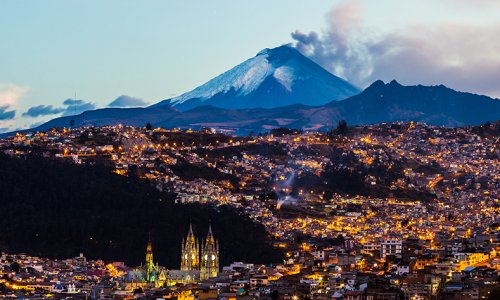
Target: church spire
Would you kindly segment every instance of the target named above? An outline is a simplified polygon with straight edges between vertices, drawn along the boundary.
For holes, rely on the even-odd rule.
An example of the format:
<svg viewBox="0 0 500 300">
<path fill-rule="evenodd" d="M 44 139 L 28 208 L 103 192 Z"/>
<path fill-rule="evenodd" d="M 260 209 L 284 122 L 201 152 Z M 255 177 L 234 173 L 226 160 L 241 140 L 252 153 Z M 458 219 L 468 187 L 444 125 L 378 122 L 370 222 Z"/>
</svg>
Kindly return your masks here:
<svg viewBox="0 0 500 300">
<path fill-rule="evenodd" d="M 149 233 L 148 243 L 147 243 L 145 260 L 146 278 L 147 281 L 150 282 L 154 279 L 153 268 L 154 270 L 153 254 L 151 238 L 151 234 Z"/>
<path fill-rule="evenodd" d="M 215 247 L 215 239 L 212 232 L 211 222 L 210 220 L 207 236 L 205 240 L 205 248 L 213 248 L 214 245 Z"/>
<path fill-rule="evenodd" d="M 207 236 L 205 242 L 202 246 L 203 247 L 201 251 L 202 252 L 201 259 L 200 276 L 201 280 L 205 280 L 212 277 L 216 277 L 219 270 L 219 251 L 217 241 L 216 241 L 212 232 L 211 224 L 210 222 Z"/>
<path fill-rule="evenodd" d="M 148 244 L 147 242 L 146 253 L 146 262 L 147 264 L 150 260 L 152 263 L 153 258 L 152 247 L 151 239 L 151 235 L 149 231 Z"/>
<path fill-rule="evenodd" d="M 209 224 L 208 236 L 213 236 L 212 232 L 211 221 L 210 219 Z"/>
<path fill-rule="evenodd" d="M 181 266 L 181 270 L 185 271 L 196 270 L 199 268 L 199 243 L 194 235 L 193 230 L 192 223 L 190 223 L 188 234 L 183 243 L 182 248 Z"/>
</svg>

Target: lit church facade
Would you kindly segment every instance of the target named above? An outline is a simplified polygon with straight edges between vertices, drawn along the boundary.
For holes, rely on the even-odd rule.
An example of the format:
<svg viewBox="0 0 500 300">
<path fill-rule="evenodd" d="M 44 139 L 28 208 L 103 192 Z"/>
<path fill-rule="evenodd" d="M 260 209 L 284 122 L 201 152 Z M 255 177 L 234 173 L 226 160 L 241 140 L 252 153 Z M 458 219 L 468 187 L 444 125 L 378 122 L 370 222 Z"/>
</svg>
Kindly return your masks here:
<svg viewBox="0 0 500 300">
<path fill-rule="evenodd" d="M 192 227 L 191 225 L 186 239 L 182 241 L 181 271 L 187 271 L 185 272 L 194 271 L 194 272 L 199 271 L 199 280 L 205 280 L 214 277 L 216 277 L 219 270 L 219 246 L 213 235 L 212 230 L 210 225 L 206 239 L 200 243 L 193 233 Z"/>
<path fill-rule="evenodd" d="M 126 290 L 132 290 L 140 288 L 142 289 L 160 287 L 168 284 L 168 271 L 166 268 L 162 267 L 157 264 L 154 264 L 153 257 L 153 252 L 151 240 L 149 238 L 146 249 L 145 263 L 140 266 L 135 268 L 131 271 L 126 274 L 125 287 Z"/>
<path fill-rule="evenodd" d="M 192 283 L 206 280 L 210 278 L 216 277 L 219 270 L 219 246 L 213 235 L 212 230 L 210 226 L 205 240 L 200 243 L 193 233 L 191 224 L 189 230 L 187 237 L 182 240 L 181 249 L 181 266 L 180 270 L 168 270 L 154 263 L 153 258 L 153 252 L 151 240 L 149 240 L 146 249 L 145 264 L 138 267 L 127 273 L 125 285 L 126 290 L 133 290 L 139 288 L 148 288 L 174 285 L 177 283 Z"/>
</svg>

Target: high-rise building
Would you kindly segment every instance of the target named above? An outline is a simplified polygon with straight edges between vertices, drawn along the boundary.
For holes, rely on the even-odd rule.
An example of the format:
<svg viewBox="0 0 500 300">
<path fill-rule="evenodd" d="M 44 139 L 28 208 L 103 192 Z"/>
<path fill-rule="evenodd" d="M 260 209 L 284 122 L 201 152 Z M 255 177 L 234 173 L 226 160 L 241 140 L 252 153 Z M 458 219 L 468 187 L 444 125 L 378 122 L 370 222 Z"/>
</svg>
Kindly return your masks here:
<svg viewBox="0 0 500 300">
<path fill-rule="evenodd" d="M 380 250 L 381 256 L 384 260 L 389 255 L 398 255 L 402 253 L 402 240 L 398 239 L 384 239 L 380 244 Z"/>
</svg>

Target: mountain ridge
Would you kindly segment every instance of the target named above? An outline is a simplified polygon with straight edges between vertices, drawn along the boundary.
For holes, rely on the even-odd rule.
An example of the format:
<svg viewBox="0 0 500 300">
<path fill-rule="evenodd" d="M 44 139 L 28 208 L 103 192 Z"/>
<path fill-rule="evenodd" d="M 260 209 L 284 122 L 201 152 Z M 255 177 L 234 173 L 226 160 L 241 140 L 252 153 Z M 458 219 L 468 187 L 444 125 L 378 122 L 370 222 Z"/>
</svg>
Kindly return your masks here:
<svg viewBox="0 0 500 300">
<path fill-rule="evenodd" d="M 324 106 L 351 112 L 345 119 L 354 124 L 359 124 L 404 121 L 415 121 L 427 123 L 433 125 L 456 126 L 478 125 L 487 121 L 495 121 L 500 119 L 500 100 L 477 94 L 456 91 L 443 85 L 429 86 L 418 85 L 404 86 L 394 80 L 386 84 L 379 80 L 375 82 L 358 95 L 349 98 L 341 104 L 331 102 Z M 357 110 L 358 114 L 353 114 L 352 110 Z"/>
<path fill-rule="evenodd" d="M 487 121 L 500 121 L 500 100 L 481 95 L 459 92 L 441 85 L 435 86 L 404 86 L 395 81 L 386 84 L 382 81 L 375 82 L 358 95 L 339 101 L 333 101 L 321 106 L 312 106 L 297 104 L 270 109 L 260 108 L 233 109 L 213 107 L 209 105 L 199 106 L 182 112 L 173 107 L 166 106 L 139 108 L 108 108 L 85 112 L 79 115 L 56 118 L 35 128 L 21 132 L 48 130 L 53 127 L 69 127 L 72 119 L 75 126 L 91 125 L 96 126 L 123 124 L 142 127 L 149 123 L 156 127 L 173 128 L 195 128 L 212 127 L 241 134 L 264 132 L 280 127 L 299 128 L 305 130 L 327 130 L 336 126 L 340 120 L 345 120 L 352 125 L 363 125 L 388 122 L 409 121 L 423 122 L 432 125 L 453 127 L 483 124 Z M 14 133 L 7 133 L 0 136 L 7 136 Z"/>
<path fill-rule="evenodd" d="M 288 105 L 278 105 L 279 101 L 274 103 L 277 107 L 267 108 L 259 106 L 255 101 L 251 107 L 220 107 L 209 101 L 186 99 L 191 104 L 183 107 L 173 106 L 163 101 L 149 107 L 135 108 L 108 108 L 86 111 L 78 115 L 58 117 L 34 128 L 17 132 L 41 131 L 55 127 L 64 127 L 88 125 L 97 126 L 123 124 L 142 127 L 149 123 L 160 127 L 171 128 L 175 127 L 190 128 L 213 127 L 241 134 L 252 132 L 264 132 L 277 127 L 299 128 L 305 130 L 327 130 L 337 125 L 339 120 L 344 120 L 353 125 L 362 125 L 387 122 L 410 121 L 424 122 L 430 125 L 447 126 L 457 126 L 478 125 L 488 121 L 500 121 L 500 100 L 481 95 L 453 90 L 443 85 L 429 86 L 418 85 L 408 86 L 402 85 L 395 80 L 386 83 L 378 79 L 360 93 L 339 101 L 333 100 L 321 105 L 314 103 L 295 103 Z M 262 50 L 256 57 L 266 55 L 261 60 L 267 60 L 270 55 L 270 61 L 280 67 L 289 57 L 285 55 L 280 52 L 293 53 L 292 59 L 304 60 L 322 72 L 326 72 L 341 81 L 343 80 L 331 74 L 312 61 L 303 56 L 296 56 L 296 50 L 287 46 Z M 262 99 L 269 102 L 273 99 L 278 80 L 273 76 L 268 76 L 258 83 L 255 91 L 261 89 L 268 91 L 268 95 Z M 227 98 L 229 92 L 237 96 L 237 90 L 229 89 L 226 94 L 210 97 L 222 103 L 229 101 L 226 106 L 230 106 L 231 98 Z M 3 138 L 16 132 L 0 134 Z M 267 79 L 271 88 L 265 88 Z"/>
</svg>

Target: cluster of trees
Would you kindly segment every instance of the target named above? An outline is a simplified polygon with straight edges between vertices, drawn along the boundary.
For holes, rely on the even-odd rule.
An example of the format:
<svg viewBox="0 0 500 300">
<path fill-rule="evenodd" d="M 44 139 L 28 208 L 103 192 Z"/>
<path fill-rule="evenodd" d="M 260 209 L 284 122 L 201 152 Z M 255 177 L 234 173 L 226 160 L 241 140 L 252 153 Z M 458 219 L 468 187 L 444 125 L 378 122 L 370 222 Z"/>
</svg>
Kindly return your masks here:
<svg viewBox="0 0 500 300">
<path fill-rule="evenodd" d="M 175 144 L 178 146 L 188 146 L 211 145 L 216 146 L 223 143 L 227 143 L 230 141 L 236 142 L 245 139 L 245 137 L 233 137 L 222 133 L 210 134 L 195 131 L 190 133 L 180 132 L 170 132 L 166 133 L 162 132 L 155 132 L 151 133 L 151 137 L 154 143 L 160 143 L 162 144 L 167 143 L 171 145 Z"/>
<path fill-rule="evenodd" d="M 347 123 L 345 120 L 340 120 L 342 121 L 339 121 L 337 128 L 337 133 L 340 134 L 346 134 L 348 132 L 348 128 Z"/>
<path fill-rule="evenodd" d="M 234 188 L 238 188 L 239 181 L 237 177 L 233 175 L 220 172 L 217 168 L 210 167 L 199 164 L 192 164 L 187 161 L 182 159 L 178 159 L 177 164 L 169 166 L 172 171 L 183 180 L 191 181 L 200 178 L 206 179 L 208 181 L 221 181 L 225 180 L 229 181 Z"/>
<path fill-rule="evenodd" d="M 334 137 L 338 135 L 346 135 L 351 132 L 350 131 L 346 120 L 340 120 L 338 123 L 336 128 L 334 130 L 333 128 L 326 133 L 331 137 Z"/>
<path fill-rule="evenodd" d="M 364 182 L 365 178 L 363 174 L 357 171 L 344 168 L 336 169 L 331 166 L 333 165 L 328 165 L 324 172 L 322 172 L 319 176 L 313 173 L 308 172 L 304 172 L 298 176 L 294 183 L 293 190 L 293 194 L 298 194 L 299 190 L 312 190 L 318 193 L 325 192 L 325 197 L 327 198 L 334 193 L 344 193 L 354 195 L 363 195 L 367 194 Z"/>
<path fill-rule="evenodd" d="M 83 166 L 35 157 L 26 159 L 12 158 L 0 154 L 0 207 L 0 250 L 35 255 L 52 258 L 64 258 L 76 256 L 82 251 L 88 258 L 98 258 L 107 261 L 123 261 L 130 265 L 136 265 L 143 261 L 149 231 L 152 237 L 155 255 L 161 265 L 178 269 L 180 261 L 180 245 L 191 221 L 197 234 L 204 237 L 211 221 L 215 237 L 220 241 L 221 264 L 239 261 L 262 263 L 279 262 L 283 254 L 272 247 L 263 227 L 229 207 L 214 208 L 195 204 L 185 205 L 173 203 L 175 195 L 163 193 L 155 189 L 148 183 L 132 177 L 119 176 L 102 166 Z"/>
<path fill-rule="evenodd" d="M 286 135 L 295 135 L 303 133 L 303 130 L 301 129 L 282 127 L 278 127 L 280 128 L 271 129 L 268 134 L 272 134 L 274 136 L 280 137 Z M 349 131 L 348 125 L 346 121 L 347 120 L 340 120 L 337 125 L 336 129 L 331 129 L 333 130 L 329 131 L 329 135 L 333 136 L 336 135 L 344 135 L 348 133 Z"/>
<path fill-rule="evenodd" d="M 246 144 L 238 146 L 226 147 L 225 148 L 209 150 L 205 149 L 200 149 L 196 151 L 198 155 L 203 156 L 210 161 L 215 161 L 221 158 L 230 158 L 234 156 L 241 158 L 243 152 L 253 155 L 274 156 L 282 156 L 284 157 L 288 155 L 287 151 L 285 151 L 284 147 L 277 143 L 264 143 L 262 144 Z"/>
<path fill-rule="evenodd" d="M 284 127 L 280 127 L 280 128 L 271 129 L 269 133 L 273 135 L 274 136 L 280 137 L 286 135 L 295 135 L 303 133 L 303 130 L 301 129 L 288 128 Z"/>
</svg>

